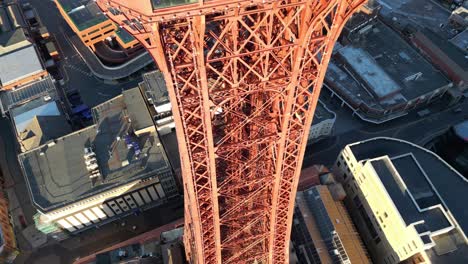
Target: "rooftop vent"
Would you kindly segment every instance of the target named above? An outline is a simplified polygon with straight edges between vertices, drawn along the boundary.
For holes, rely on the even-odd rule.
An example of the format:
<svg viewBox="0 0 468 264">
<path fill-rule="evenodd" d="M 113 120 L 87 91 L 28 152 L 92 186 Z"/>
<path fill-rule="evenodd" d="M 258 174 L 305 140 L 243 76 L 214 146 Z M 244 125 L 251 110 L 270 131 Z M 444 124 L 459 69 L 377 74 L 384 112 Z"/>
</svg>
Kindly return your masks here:
<svg viewBox="0 0 468 264">
<path fill-rule="evenodd" d="M 91 179 L 95 179 L 101 177 L 101 174 L 99 168 L 98 162 L 96 158 L 96 154 L 95 153 L 91 147 L 88 147 L 84 148 L 84 155 L 83 155 L 85 162 L 86 167 L 89 173 L 89 178 Z"/>
</svg>

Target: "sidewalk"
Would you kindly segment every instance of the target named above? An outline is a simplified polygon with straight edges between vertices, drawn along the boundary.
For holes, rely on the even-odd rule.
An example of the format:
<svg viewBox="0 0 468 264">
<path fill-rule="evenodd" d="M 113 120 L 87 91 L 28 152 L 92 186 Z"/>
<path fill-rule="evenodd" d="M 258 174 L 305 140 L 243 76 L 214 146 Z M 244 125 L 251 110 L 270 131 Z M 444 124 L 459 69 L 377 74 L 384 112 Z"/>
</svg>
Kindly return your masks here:
<svg viewBox="0 0 468 264">
<path fill-rule="evenodd" d="M 71 36 L 64 35 L 69 43 L 83 59 L 93 74 L 97 77 L 101 79 L 108 80 L 115 80 L 125 78 L 136 72 L 137 72 L 149 64 L 153 63 L 153 60 L 151 56 L 148 52 L 145 52 L 140 55 L 121 65 L 113 67 L 109 67 L 102 64 L 102 63 L 97 57 L 90 49 L 86 47 L 76 35 Z"/>
</svg>

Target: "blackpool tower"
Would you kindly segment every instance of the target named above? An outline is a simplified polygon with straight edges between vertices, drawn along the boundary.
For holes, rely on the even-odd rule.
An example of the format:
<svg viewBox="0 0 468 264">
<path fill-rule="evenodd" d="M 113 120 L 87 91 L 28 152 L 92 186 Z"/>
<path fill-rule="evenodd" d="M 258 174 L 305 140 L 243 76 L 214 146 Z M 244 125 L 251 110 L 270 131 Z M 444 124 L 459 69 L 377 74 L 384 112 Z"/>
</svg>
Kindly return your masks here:
<svg viewBox="0 0 468 264">
<path fill-rule="evenodd" d="M 334 45 L 346 21 L 366 0 L 125 0 L 96 0 L 107 16 L 141 42 L 152 56 L 165 78 L 172 106 L 182 167 L 185 205 L 185 222 L 184 241 L 188 262 L 200 264 L 288 263 L 290 237 L 296 189 L 309 131 L 322 84 Z"/>
</svg>

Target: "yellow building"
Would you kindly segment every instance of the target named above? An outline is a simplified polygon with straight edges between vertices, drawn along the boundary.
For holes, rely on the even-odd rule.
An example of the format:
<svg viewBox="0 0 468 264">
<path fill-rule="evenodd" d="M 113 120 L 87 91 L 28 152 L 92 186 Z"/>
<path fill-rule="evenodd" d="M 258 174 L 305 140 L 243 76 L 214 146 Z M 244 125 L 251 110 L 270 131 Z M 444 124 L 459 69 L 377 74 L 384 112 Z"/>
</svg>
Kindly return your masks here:
<svg viewBox="0 0 468 264">
<path fill-rule="evenodd" d="M 297 193 L 296 204 L 292 234 L 292 240 L 299 263 L 305 264 L 320 263 L 357 263 L 362 264 L 371 263 L 364 246 L 342 202 L 334 199 L 327 186 L 319 185 Z"/>
<path fill-rule="evenodd" d="M 100 42 L 104 41 L 106 39 L 115 38 L 119 44 L 124 49 L 132 49 L 139 45 L 138 41 L 135 39 L 125 31 L 119 28 L 109 19 L 103 14 L 94 1 L 62 0 L 54 0 L 62 16 L 73 30 L 80 38 L 85 45 L 95 51 L 95 45 Z"/>
<path fill-rule="evenodd" d="M 408 142 L 389 138 L 376 138 L 346 146 L 335 163 L 333 170 L 340 179 L 347 194 L 346 205 L 375 263 L 468 263 L 468 250 L 465 230 L 468 226 L 468 212 L 462 204 L 468 192 L 468 181 L 434 153 Z"/>
</svg>

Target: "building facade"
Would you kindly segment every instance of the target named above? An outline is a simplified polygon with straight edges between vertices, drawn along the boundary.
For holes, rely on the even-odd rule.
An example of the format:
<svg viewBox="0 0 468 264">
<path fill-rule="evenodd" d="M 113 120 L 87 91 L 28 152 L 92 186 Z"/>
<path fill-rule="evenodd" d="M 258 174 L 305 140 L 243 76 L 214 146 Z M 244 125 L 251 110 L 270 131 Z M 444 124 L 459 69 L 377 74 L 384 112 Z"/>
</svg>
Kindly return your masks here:
<svg viewBox="0 0 468 264">
<path fill-rule="evenodd" d="M 63 230 L 73 233 L 80 232 L 88 228 L 106 223 L 127 215 L 160 205 L 179 195 L 171 166 L 160 140 L 139 88 L 134 88 L 92 109 L 94 125 L 58 138 L 48 140 L 41 145 L 19 155 L 19 161 L 28 186 L 33 203 L 39 212 L 35 218 L 37 228 L 45 233 L 57 233 Z"/>
<path fill-rule="evenodd" d="M 316 109 L 314 113 L 314 118 L 310 130 L 308 140 L 308 144 L 319 140 L 332 134 L 334 125 L 336 120 L 336 115 L 334 112 L 327 108 L 325 104 L 319 100 Z"/>
<path fill-rule="evenodd" d="M 334 164 L 334 172 L 340 179 L 347 194 L 346 205 L 375 263 L 464 263 L 468 262 L 466 230 L 468 216 L 464 208 L 460 207 L 459 202 L 468 190 L 468 181 L 435 154 L 411 143 L 389 138 L 376 138 L 346 146 Z"/>
<path fill-rule="evenodd" d="M 59 11 L 67 23 L 80 38 L 85 45 L 94 51 L 96 50 L 96 44 L 104 41 L 107 39 L 115 38 L 122 48 L 126 50 L 129 50 L 139 45 L 138 41 L 132 37 L 122 29 L 118 29 L 114 23 L 104 15 L 93 1 L 61 0 L 54 0 Z"/>
</svg>

